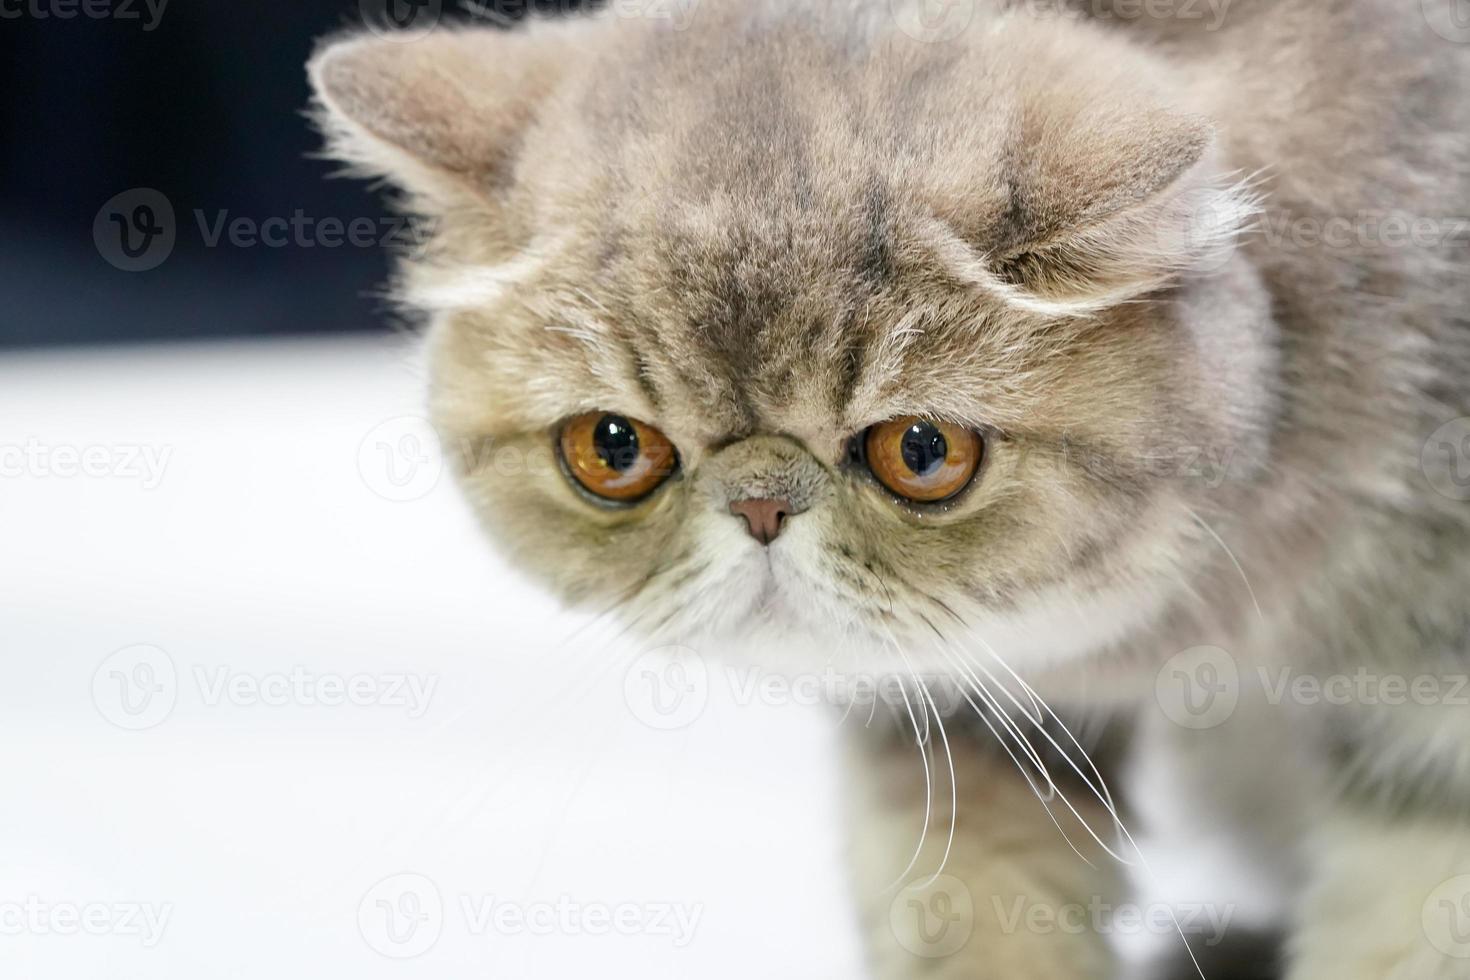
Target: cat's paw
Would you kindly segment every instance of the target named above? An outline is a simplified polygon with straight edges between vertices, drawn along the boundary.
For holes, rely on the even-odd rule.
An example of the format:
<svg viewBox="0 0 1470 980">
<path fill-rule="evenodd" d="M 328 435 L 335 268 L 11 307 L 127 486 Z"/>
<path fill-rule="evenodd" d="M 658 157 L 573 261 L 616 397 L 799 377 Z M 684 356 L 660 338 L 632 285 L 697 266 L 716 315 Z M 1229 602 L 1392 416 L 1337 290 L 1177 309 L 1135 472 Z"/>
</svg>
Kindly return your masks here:
<svg viewBox="0 0 1470 980">
<path fill-rule="evenodd" d="M 1300 925 L 1289 944 L 1287 980 L 1467 980 L 1470 976 L 1470 827 L 1426 819 L 1401 825 L 1380 825 L 1361 819 L 1341 819 L 1324 834 L 1321 866 L 1298 914 Z"/>
<path fill-rule="evenodd" d="M 869 947 L 875 980 L 903 980 L 920 976 L 929 980 L 992 978 L 999 980 L 1104 980 L 1113 976 L 1114 958 L 1106 938 L 1072 921 L 1063 905 L 1053 897 L 981 894 L 958 877 L 943 874 L 919 878 L 895 892 L 885 908 L 876 910 L 870 921 Z"/>
</svg>

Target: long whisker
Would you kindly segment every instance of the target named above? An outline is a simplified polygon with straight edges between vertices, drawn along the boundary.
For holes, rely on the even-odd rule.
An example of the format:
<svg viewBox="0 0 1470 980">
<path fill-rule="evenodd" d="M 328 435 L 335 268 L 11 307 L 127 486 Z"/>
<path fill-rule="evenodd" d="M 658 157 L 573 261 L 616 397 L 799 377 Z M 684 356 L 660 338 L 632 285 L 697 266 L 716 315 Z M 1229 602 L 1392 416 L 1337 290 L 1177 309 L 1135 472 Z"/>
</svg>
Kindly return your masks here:
<svg viewBox="0 0 1470 980">
<path fill-rule="evenodd" d="M 1091 758 L 1082 747 L 1072 732 L 1046 703 L 983 639 L 976 634 L 989 653 L 1016 681 L 1033 698 L 1045 708 L 1048 714 L 1081 752 L 1101 784 L 1103 792 L 1098 795 L 1114 820 L 1115 827 L 1132 852 L 1137 858 L 1137 863 L 1153 886 L 1157 887 L 1158 880 L 1141 848 L 1118 814 L 1106 785 Z M 1200 979 L 1207 980 L 1189 941 L 1176 914 L 1170 907 L 1171 921 Z M 1097 837 L 1087 822 L 1078 815 L 1084 827 L 1098 844 L 1111 856 L 1126 866 L 1132 866 L 1131 862 L 1122 859 Z M 1080 771 L 1067 753 L 1061 749 L 1045 730 L 1040 729 L 1091 789 L 1093 784 Z"/>
<path fill-rule="evenodd" d="M 834 728 L 841 728 L 851 714 L 856 702 L 855 692 L 848 690 L 846 693 L 846 707 Z M 832 658 L 828 657 L 828 663 L 830 663 Z M 850 658 L 855 661 L 855 655 Z"/>
<path fill-rule="evenodd" d="M 1226 554 L 1236 570 L 1245 586 L 1253 604 L 1256 613 L 1261 622 L 1266 622 L 1254 590 L 1241 564 L 1233 552 L 1217 532 L 1196 512 L 1188 506 L 1184 505 L 1186 511 L 1213 539 Z"/>
<path fill-rule="evenodd" d="M 902 884 L 915 865 L 923 849 L 932 813 L 932 782 L 929 759 L 924 740 L 920 734 L 919 726 L 908 697 L 907 690 L 900 682 L 906 708 L 913 727 L 923 763 L 925 780 L 925 811 L 923 827 L 915 850 L 908 863 L 896 878 L 884 891 L 890 891 Z"/>
<path fill-rule="evenodd" d="M 1029 698 L 1042 707 L 1050 718 L 1067 733 L 1097 778 L 1097 785 L 1045 727 L 1044 721 L 1039 723 L 1028 714 L 1028 720 L 1032 720 L 1038 733 L 1045 739 L 1106 809 L 1113 821 L 1115 830 L 1126 831 L 1105 782 L 1088 754 L 1066 726 L 1044 700 L 1004 663 L 977 633 L 977 638 L 1023 688 Z M 1058 796 L 1097 844 L 1113 859 L 1126 866 L 1130 865 L 1129 861 L 1102 840 L 1091 824 L 1071 803 L 1067 796 L 1058 787 Z M 1019 707 L 1019 702 L 1011 692 L 986 671 L 988 677 L 999 686 L 1009 699 Z"/>
<path fill-rule="evenodd" d="M 938 870 L 919 887 L 926 887 L 939 877 L 945 869 L 953 846 L 957 820 L 957 781 L 955 773 L 953 757 L 947 737 L 942 718 L 931 694 L 920 676 L 914 674 L 915 679 L 934 717 L 945 752 L 951 785 L 950 824 L 945 849 Z"/>
<path fill-rule="evenodd" d="M 1112 858 L 1125 866 L 1129 863 L 1124 857 L 1103 841 L 1099 834 L 1094 830 L 1091 824 L 1073 804 L 1052 778 L 1044 762 L 1034 750 L 1030 748 L 1029 741 L 1014 726 L 1010 721 L 1008 713 L 1001 709 L 998 703 L 992 698 L 982 694 L 982 699 L 986 699 L 988 704 L 1002 723 L 1015 738 L 1025 743 L 1029 750 L 1028 755 L 1046 780 L 1053 795 L 1047 798 L 1057 798 L 1061 801 L 1098 845 Z M 1067 752 L 1056 741 L 1038 720 L 1027 714 L 1028 720 L 1032 721 L 1038 731 L 1052 746 L 1069 766 L 1078 773 L 1088 787 L 1104 804 L 1113 818 L 1116 826 L 1120 823 L 1115 808 L 1111 803 L 1111 799 L 1100 792 L 1083 773 Z M 967 669 L 966 663 L 962 657 L 957 666 L 962 676 L 970 678 L 977 686 L 977 690 L 984 687 L 972 670 Z M 1025 709 L 1021 707 L 1019 700 L 1005 686 L 1000 684 L 987 670 L 987 674 L 993 683 L 1000 687 L 1009 700 L 1026 714 Z M 1051 712 L 1033 691 L 1028 696 Z M 1032 788 L 1037 794 L 1039 799 L 1043 798 L 1033 783 Z M 1078 851 L 1079 855 L 1087 863 L 1091 865 L 1090 861 Z M 1067 842 L 1076 851 L 1075 847 L 1068 837 Z M 963 653 L 956 648 L 956 653 Z M 984 670 L 983 665 L 978 665 Z"/>
<path fill-rule="evenodd" d="M 1063 732 L 1082 756 L 1097 781 L 1096 786 L 1071 759 L 1070 755 L 1048 735 L 1048 739 L 1088 787 L 1107 808 L 1116 825 L 1121 829 L 1122 824 L 1106 781 L 1086 749 L 1067 725 L 1019 674 L 1013 670 L 985 640 L 976 635 L 989 654 L 1015 681 L 1032 702 L 1041 706 L 1052 720 Z"/>
<path fill-rule="evenodd" d="M 998 701 L 988 688 L 974 673 L 964 661 L 950 655 L 950 645 L 942 639 L 936 647 L 958 673 L 963 681 L 969 683 L 990 711 L 1022 749 L 1028 760 L 1047 783 L 1048 789 L 1044 795 L 1033 783 L 1032 788 L 1041 797 L 1049 800 L 1055 797 L 1056 786 L 1050 775 L 1044 759 L 1006 711 L 1002 709 Z M 1030 783 L 1031 779 L 1029 771 L 1022 767 L 1022 774 Z"/>
<path fill-rule="evenodd" d="M 1050 790 L 1046 795 L 1038 788 L 1026 768 L 1017 757 L 1005 738 L 996 729 L 985 710 L 976 705 L 967 692 L 961 689 L 961 695 L 970 706 L 1023 776 L 1061 837 L 1081 860 L 1091 866 L 1090 862 L 1075 845 L 1052 811 L 1049 801 L 1056 798 L 1058 790 L 1042 764 L 1041 770 Z M 1008 726 L 1008 734 L 1012 734 L 1030 751 L 1030 746 L 1023 735 L 1012 726 Z M 976 690 L 988 705 L 990 696 L 976 680 Z M 948 654 L 941 648 L 940 652 L 948 658 Z"/>
<path fill-rule="evenodd" d="M 595 627 L 599 627 L 639 594 L 658 571 L 655 570 L 619 593 L 610 604 L 573 629 L 559 641 L 559 645 L 564 646 L 571 643 L 582 635 Z"/>
<path fill-rule="evenodd" d="M 1057 715 L 1037 692 L 1007 664 L 983 637 L 975 633 L 976 638 L 992 659 L 1008 673 L 1036 711 L 1035 716 L 1027 712 L 1007 686 L 999 681 L 982 663 L 976 662 L 972 665 L 985 673 L 1027 717 L 1091 790 L 1108 808 L 1116 816 L 1105 782 L 1086 750 Z M 1051 718 L 1068 736 L 1087 762 L 1097 779 L 1097 785 L 1072 761 L 1070 755 L 1045 729 L 1045 721 L 1047 717 Z"/>
</svg>

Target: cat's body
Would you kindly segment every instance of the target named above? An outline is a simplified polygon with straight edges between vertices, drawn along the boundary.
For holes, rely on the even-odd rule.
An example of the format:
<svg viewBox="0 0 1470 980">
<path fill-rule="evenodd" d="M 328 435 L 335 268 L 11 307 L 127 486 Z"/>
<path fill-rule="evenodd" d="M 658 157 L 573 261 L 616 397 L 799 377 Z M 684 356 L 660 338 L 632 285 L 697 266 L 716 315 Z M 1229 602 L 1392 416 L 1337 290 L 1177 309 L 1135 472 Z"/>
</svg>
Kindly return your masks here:
<svg viewBox="0 0 1470 980">
<path fill-rule="evenodd" d="M 435 420 L 449 445 L 478 447 L 463 481 L 493 533 L 532 571 L 578 603 L 624 606 L 640 630 L 697 644 L 733 633 L 787 671 L 820 670 L 836 648 L 850 669 L 953 678 L 977 701 L 992 694 L 1038 746 L 1016 671 L 1063 717 L 1130 729 L 1137 770 L 1190 806 L 1135 815 L 1155 832 L 1229 838 L 1284 929 L 1290 980 L 1442 980 L 1470 975 L 1457 930 L 1455 876 L 1470 873 L 1470 710 L 1455 680 L 1470 670 L 1470 506 L 1457 491 L 1467 429 L 1439 430 L 1470 409 L 1470 49 L 1432 30 L 1430 4 L 1239 0 L 1221 16 L 1122 16 L 1123 6 L 977 5 L 961 30 L 926 5 L 860 0 L 707 4 L 682 25 L 610 14 L 508 34 L 435 32 L 413 42 L 352 40 L 327 47 L 312 67 L 337 155 L 394 180 L 440 224 L 434 247 L 405 270 L 404 299 L 433 313 Z M 1110 930 L 1007 926 L 1008 909 L 1125 901 L 1129 891 L 1115 861 L 1080 862 L 1000 746 L 1021 744 L 994 714 L 999 736 L 948 719 L 948 742 L 931 733 L 932 793 L 926 793 L 914 739 L 878 739 L 855 756 L 856 883 L 880 976 L 1111 977 Z M 492 460 L 546 456 L 562 419 L 608 410 L 658 426 L 680 453 L 680 473 L 636 506 L 605 508 L 571 486 L 564 466 L 496 466 Z M 851 439 L 888 417 L 938 417 L 985 434 L 985 460 L 971 486 L 944 505 L 912 506 L 883 491 L 849 451 Z M 960 949 L 932 940 L 922 915 L 961 880 L 974 929 Z M 753 543 L 729 506 L 751 496 L 790 504 L 780 537 Z M 1112 845 L 1112 817 L 1064 760 L 1057 771 L 1081 817 Z M 904 890 L 886 890 L 911 854 L 930 795 L 936 816 Z M 1077 817 L 1053 801 L 1057 821 L 1082 851 L 1100 852 Z M 1350 679 L 1347 698 L 1293 686 L 1301 676 Z M 959 804 L 945 878 L 932 878 L 949 841 L 949 757 Z M 1063 734 L 1061 753 L 1092 772 Z"/>
</svg>

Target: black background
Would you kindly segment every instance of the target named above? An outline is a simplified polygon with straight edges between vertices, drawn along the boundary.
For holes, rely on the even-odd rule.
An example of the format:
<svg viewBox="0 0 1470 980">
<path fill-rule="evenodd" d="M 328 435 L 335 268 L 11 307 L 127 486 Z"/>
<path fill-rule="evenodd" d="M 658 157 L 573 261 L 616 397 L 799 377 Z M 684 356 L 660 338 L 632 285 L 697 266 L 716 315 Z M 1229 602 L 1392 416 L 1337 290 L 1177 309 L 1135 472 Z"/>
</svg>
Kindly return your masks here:
<svg viewBox="0 0 1470 980">
<path fill-rule="evenodd" d="M 208 244 L 195 212 L 212 226 L 221 218 L 286 219 L 389 220 L 374 193 L 360 181 L 328 178 L 336 165 L 313 157 L 321 142 L 302 113 L 309 99 L 303 66 L 318 37 L 371 22 L 384 23 L 379 0 L 292 0 L 288 3 L 169 0 L 152 30 L 144 0 L 0 0 L 0 315 L 0 347 L 253 335 L 385 330 L 391 325 L 380 295 L 390 258 L 377 244 L 326 246 L 291 234 L 284 246 Z M 145 271 L 122 271 L 109 263 L 93 238 L 94 219 L 111 198 L 140 187 L 162 192 L 174 210 L 175 245 L 160 264 Z M 526 0 L 484 0 L 483 11 L 508 24 L 534 5 L 549 13 L 576 7 L 575 0 L 531 4 Z M 472 19 L 446 0 L 443 21 Z M 397 9 L 399 14 L 435 15 L 432 7 Z"/>
</svg>

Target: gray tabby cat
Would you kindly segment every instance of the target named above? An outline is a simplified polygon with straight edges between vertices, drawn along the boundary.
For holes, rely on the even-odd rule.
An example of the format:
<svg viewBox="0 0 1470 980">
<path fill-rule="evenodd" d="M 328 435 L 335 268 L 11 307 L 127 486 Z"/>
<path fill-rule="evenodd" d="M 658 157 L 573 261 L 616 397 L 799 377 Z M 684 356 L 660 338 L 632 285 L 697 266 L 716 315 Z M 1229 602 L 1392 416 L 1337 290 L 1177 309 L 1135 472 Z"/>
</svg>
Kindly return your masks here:
<svg viewBox="0 0 1470 980">
<path fill-rule="evenodd" d="M 851 723 L 855 885 L 878 977 L 1095 978 L 1117 975 L 1116 924 L 1088 915 L 1086 928 L 1048 927 L 1046 917 L 1129 900 L 1127 864 L 1151 869 L 1118 826 L 1214 852 L 1224 843 L 1288 934 L 1282 950 L 1289 980 L 1437 980 L 1470 976 L 1470 660 L 1470 480 L 1470 232 L 1470 49 L 1434 0 L 1257 0 L 1059 5 L 874 0 L 704 1 L 669 19 L 648 3 L 506 31 L 444 28 L 400 38 L 365 33 L 324 44 L 309 66 L 331 152 L 361 174 L 387 178 L 437 229 L 432 245 L 403 265 L 399 296 L 431 319 L 432 412 L 445 444 L 464 448 L 462 483 L 491 533 L 521 564 L 574 604 L 619 611 L 654 641 L 743 646 L 793 672 L 840 666 L 904 679 L 903 736 Z M 1104 763 L 1127 738 L 1133 770 L 1153 787 L 1131 807 Z M 1211 980 L 1223 974 L 1197 933 L 1191 945 Z"/>
</svg>

